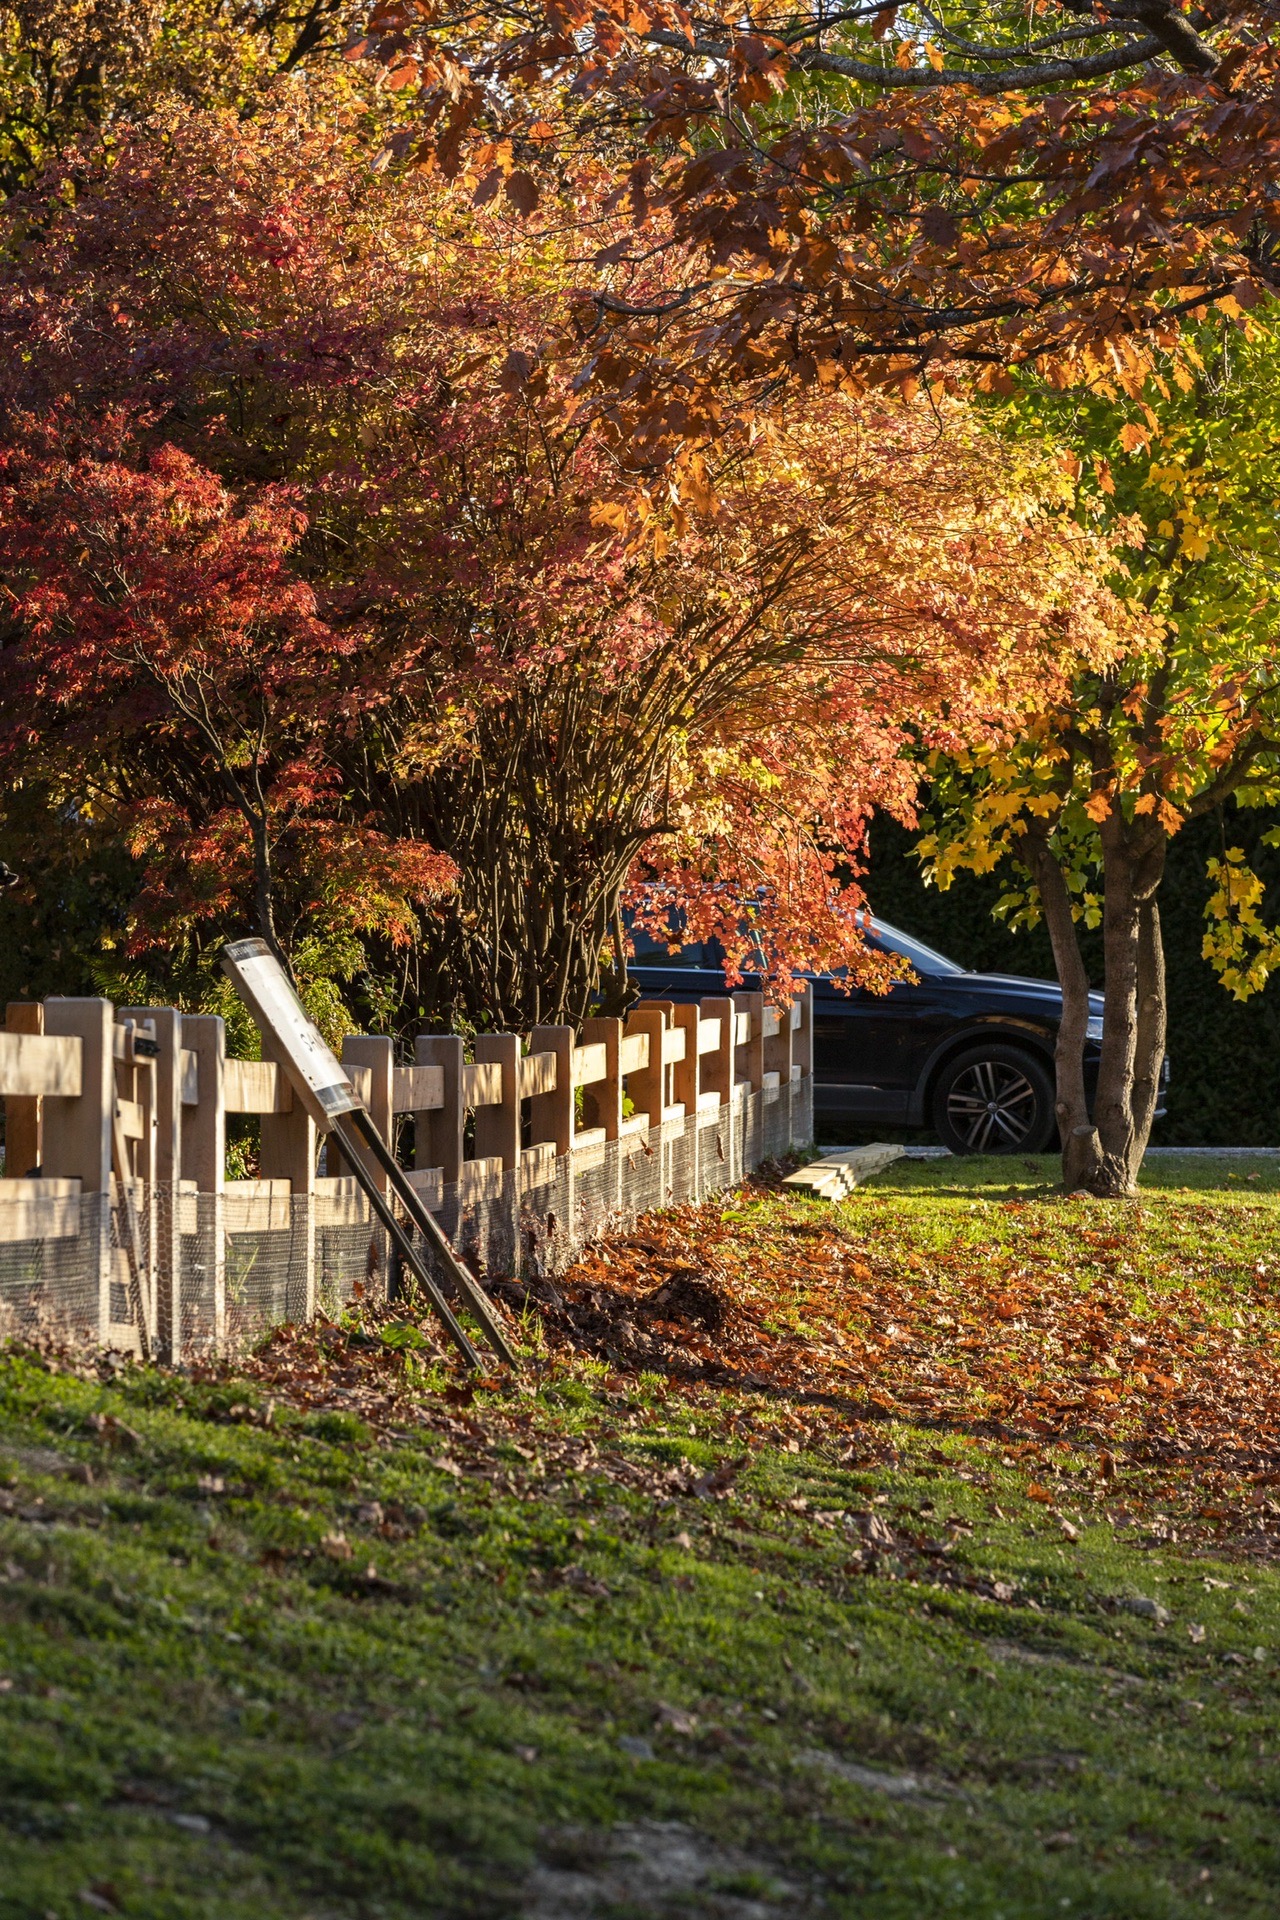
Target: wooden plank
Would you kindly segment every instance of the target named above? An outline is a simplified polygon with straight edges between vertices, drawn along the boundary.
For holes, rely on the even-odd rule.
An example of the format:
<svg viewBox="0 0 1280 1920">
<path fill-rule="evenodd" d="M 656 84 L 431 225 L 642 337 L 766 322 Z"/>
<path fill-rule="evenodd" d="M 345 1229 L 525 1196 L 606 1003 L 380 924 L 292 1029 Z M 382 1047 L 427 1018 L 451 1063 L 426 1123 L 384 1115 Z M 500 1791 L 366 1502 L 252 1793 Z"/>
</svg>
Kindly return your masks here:
<svg viewBox="0 0 1280 1920">
<path fill-rule="evenodd" d="M 82 1044 L 79 1036 L 68 1034 L 57 1035 L 6 1031 L 0 1033 L 0 1096 L 28 1098 L 48 1097 L 79 1098 L 82 1091 Z"/>
<path fill-rule="evenodd" d="M 763 1011 L 762 1030 L 763 1036 L 766 1040 L 778 1034 L 781 1029 L 781 1016 L 777 1008 L 766 1005 Z"/>
<path fill-rule="evenodd" d="M 763 1076 L 762 1086 L 766 1090 L 776 1090 L 781 1084 L 781 1074 L 776 1071 L 766 1071 Z"/>
<path fill-rule="evenodd" d="M 424 1064 L 396 1068 L 394 1073 L 393 1104 L 395 1113 L 409 1113 L 414 1114 L 443 1109 L 445 1103 L 444 1090 L 444 1071 L 441 1065 Z"/>
<path fill-rule="evenodd" d="M 462 1071 L 462 1093 L 464 1107 L 479 1108 L 502 1105 L 502 1064 L 492 1061 L 479 1060 L 474 1063 L 464 1064 Z"/>
<path fill-rule="evenodd" d="M 667 1065 L 685 1061 L 688 1043 L 686 1031 L 682 1026 L 665 1031 L 662 1038 L 662 1063 Z"/>
<path fill-rule="evenodd" d="M 293 1226 L 293 1186 L 289 1179 L 278 1178 L 226 1182 L 223 1191 L 223 1219 L 226 1234 L 287 1230 Z"/>
<path fill-rule="evenodd" d="M 8 1179 L 34 1176 L 41 1165 L 42 1108 L 40 1099 L 11 1096 L 4 1101 L 5 1137 L 4 1176 Z M 39 1001 L 7 1003 L 5 1029 L 12 1034 L 38 1035 L 43 1032 L 43 1006 Z"/>
<path fill-rule="evenodd" d="M 620 1137 L 624 1137 L 647 1131 L 649 1127 L 649 1116 L 647 1112 L 638 1112 L 622 1121 L 620 1129 Z"/>
<path fill-rule="evenodd" d="M 647 1069 L 649 1062 L 650 1038 L 648 1032 L 625 1035 L 619 1046 L 618 1069 L 619 1074 L 624 1077 L 630 1073 Z"/>
<path fill-rule="evenodd" d="M 524 1098 L 551 1093 L 556 1089 L 557 1060 L 555 1051 L 538 1051 L 522 1056 L 519 1065 L 519 1098 Z"/>
<path fill-rule="evenodd" d="M 700 1115 L 718 1110 L 721 1104 L 721 1095 L 717 1089 L 710 1089 L 698 1093 L 697 1110 Z"/>
<path fill-rule="evenodd" d="M 523 1149 L 520 1156 L 519 1177 L 521 1191 L 549 1184 L 554 1180 L 556 1168 L 556 1154 L 554 1142 L 545 1142 Z"/>
<path fill-rule="evenodd" d="M 183 1047 L 180 1056 L 180 1078 L 181 1104 L 185 1106 L 198 1106 L 200 1097 L 199 1074 L 199 1055 L 192 1049 Z"/>
<path fill-rule="evenodd" d="M 605 1137 L 605 1129 L 599 1128 L 577 1136 L 572 1161 L 572 1167 L 575 1180 L 604 1166 L 608 1157 L 608 1144 Z"/>
<path fill-rule="evenodd" d="M 315 1184 L 315 1214 L 317 1227 L 362 1226 L 369 1222 L 371 1217 L 368 1200 L 354 1175 L 317 1177 Z"/>
<path fill-rule="evenodd" d="M 144 1108 L 140 1103 L 117 1096 L 116 1107 L 123 1135 L 126 1140 L 140 1141 L 146 1136 L 146 1129 Z"/>
<path fill-rule="evenodd" d="M 445 1183 L 441 1167 L 420 1168 L 407 1171 L 406 1178 L 429 1211 L 439 1211 L 443 1205 Z"/>
<path fill-rule="evenodd" d="M 903 1156 L 905 1150 L 899 1146 L 883 1143 L 872 1143 L 865 1146 L 823 1156 L 785 1177 L 783 1184 L 793 1189 L 805 1191 L 814 1197 L 834 1201 L 842 1200 L 859 1183 Z"/>
<path fill-rule="evenodd" d="M 230 1113 L 277 1115 L 293 1113 L 292 1091 L 282 1070 L 273 1060 L 247 1061 L 227 1059 L 224 1064 L 225 1110 Z"/>
<path fill-rule="evenodd" d="M 684 1119 L 686 1111 L 685 1103 L 679 1100 L 665 1105 L 662 1111 L 662 1120 L 663 1124 Z"/>
<path fill-rule="evenodd" d="M 80 1233 L 80 1180 L 71 1178 L 14 1178 L 0 1182 L 0 1244 L 30 1241 L 74 1238 Z"/>
<path fill-rule="evenodd" d="M 753 1036 L 751 1016 L 749 1011 L 740 1010 L 735 1013 L 733 1026 L 734 1036 L 734 1044 L 739 1046 L 749 1044 Z"/>
<path fill-rule="evenodd" d="M 574 1087 L 592 1085 L 605 1079 L 608 1072 L 608 1049 L 605 1043 L 592 1043 L 575 1047 L 573 1051 L 572 1082 Z"/>
<path fill-rule="evenodd" d="M 497 1197 L 502 1189 L 504 1170 L 501 1159 L 497 1157 L 484 1157 L 463 1162 L 458 1183 L 458 1198 L 463 1205 L 475 1204 L 481 1201 Z"/>
<path fill-rule="evenodd" d="M 699 1056 L 719 1051 L 721 1042 L 722 1022 L 719 1018 L 712 1019 L 700 1018 L 698 1022 L 697 1037 L 697 1052 Z"/>
</svg>

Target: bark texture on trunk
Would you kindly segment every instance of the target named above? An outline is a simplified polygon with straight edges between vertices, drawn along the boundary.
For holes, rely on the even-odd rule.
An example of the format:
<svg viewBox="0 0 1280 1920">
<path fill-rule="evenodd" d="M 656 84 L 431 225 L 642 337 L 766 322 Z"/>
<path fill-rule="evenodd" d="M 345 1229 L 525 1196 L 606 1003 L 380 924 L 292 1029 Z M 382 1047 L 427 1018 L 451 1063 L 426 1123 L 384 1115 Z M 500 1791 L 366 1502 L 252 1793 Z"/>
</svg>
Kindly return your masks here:
<svg viewBox="0 0 1280 1920">
<path fill-rule="evenodd" d="M 1167 840 L 1163 829 L 1143 821 L 1130 823 L 1116 814 L 1102 824 L 1104 900 L 1103 920 L 1105 973 L 1103 1037 L 1094 1115 L 1102 1156 L 1089 1190 L 1107 1198 L 1132 1194 L 1146 1148 L 1157 1102 L 1166 1031 L 1165 983 L 1157 895 L 1164 868 Z"/>
<path fill-rule="evenodd" d="M 1064 1002 L 1055 1049 L 1057 1119 L 1062 1150 L 1064 1183 L 1068 1191 L 1090 1188 L 1097 1174 L 1102 1154 L 1098 1135 L 1090 1119 L 1084 1081 L 1083 1055 L 1089 1012 L 1089 982 L 1081 951 L 1066 878 L 1048 842 L 1047 830 L 1040 826 L 1028 830 L 1020 844 L 1020 854 L 1035 882 L 1050 938 Z"/>
<path fill-rule="evenodd" d="M 1102 824 L 1103 874 L 1104 1011 L 1100 1066 L 1091 1117 L 1086 1097 L 1083 1058 L 1089 1012 L 1089 984 L 1081 953 L 1066 876 L 1049 842 L 1050 829 L 1038 822 L 1022 835 L 1018 854 L 1034 881 L 1051 940 L 1064 1003 L 1056 1047 L 1057 1109 L 1065 1188 L 1113 1198 L 1133 1193 L 1158 1102 L 1167 1026 L 1166 985 L 1157 896 L 1164 869 L 1167 834 L 1146 818 L 1131 823 L 1116 815 Z"/>
</svg>

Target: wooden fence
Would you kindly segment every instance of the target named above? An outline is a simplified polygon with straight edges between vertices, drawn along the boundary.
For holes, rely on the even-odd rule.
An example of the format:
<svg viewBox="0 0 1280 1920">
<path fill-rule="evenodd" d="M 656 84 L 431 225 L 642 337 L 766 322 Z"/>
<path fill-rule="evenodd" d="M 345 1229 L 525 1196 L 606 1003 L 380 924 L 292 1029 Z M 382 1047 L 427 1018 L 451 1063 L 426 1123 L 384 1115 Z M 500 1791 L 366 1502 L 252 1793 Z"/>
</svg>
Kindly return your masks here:
<svg viewBox="0 0 1280 1920">
<path fill-rule="evenodd" d="M 386 1265 L 363 1193 L 299 1105 L 276 1061 L 228 1058 L 222 1019 L 164 1008 L 115 1008 L 106 1000 L 66 998 L 10 1005 L 0 1041 L 0 1087 L 5 1117 L 4 1177 L 0 1181 L 0 1303 L 11 1323 L 63 1322 L 118 1350 L 169 1355 L 226 1344 L 236 1331 L 277 1318 L 307 1318 Z M 686 1004 L 642 1001 L 626 1019 L 590 1018 L 580 1034 L 565 1025 L 476 1037 L 422 1034 L 409 1063 L 384 1036 L 348 1035 L 341 1058 L 379 1129 L 413 1165 L 412 1182 L 459 1246 L 493 1272 L 556 1264 L 609 1222 L 726 1184 L 764 1157 L 811 1138 L 812 994 L 779 1013 L 754 992 Z M 233 1114 L 259 1117 L 258 1178 L 227 1179 L 227 1119 Z"/>
</svg>

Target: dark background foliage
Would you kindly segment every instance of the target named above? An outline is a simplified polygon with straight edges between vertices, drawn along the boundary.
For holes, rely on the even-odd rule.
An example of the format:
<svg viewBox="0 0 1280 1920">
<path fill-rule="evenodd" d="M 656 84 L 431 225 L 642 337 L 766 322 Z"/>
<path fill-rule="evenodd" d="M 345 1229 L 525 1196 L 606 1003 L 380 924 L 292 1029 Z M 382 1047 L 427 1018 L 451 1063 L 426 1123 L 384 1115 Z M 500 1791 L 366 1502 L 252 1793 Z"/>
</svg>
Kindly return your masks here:
<svg viewBox="0 0 1280 1920">
<path fill-rule="evenodd" d="M 1225 818 L 1213 813 L 1174 837 L 1160 899 L 1168 975 L 1171 1082 L 1167 1117 L 1155 1126 L 1154 1145 L 1280 1145 L 1280 979 L 1246 1002 L 1237 1002 L 1221 985 L 1200 951 L 1205 928 L 1203 912 L 1210 889 L 1205 870 L 1207 859 L 1227 845 L 1241 847 L 1275 899 L 1280 901 L 1280 851 L 1261 845 L 1263 834 L 1277 822 L 1273 813 L 1228 807 Z M 1053 978 L 1050 943 L 1044 926 L 1014 932 L 992 917 L 993 904 L 1007 889 L 1007 876 L 960 874 L 946 893 L 926 885 L 911 850 L 914 835 L 885 817 L 873 825 L 868 896 L 875 912 L 970 968 Z M 1084 934 L 1085 957 L 1094 987 L 1102 986 L 1101 934 Z"/>
</svg>

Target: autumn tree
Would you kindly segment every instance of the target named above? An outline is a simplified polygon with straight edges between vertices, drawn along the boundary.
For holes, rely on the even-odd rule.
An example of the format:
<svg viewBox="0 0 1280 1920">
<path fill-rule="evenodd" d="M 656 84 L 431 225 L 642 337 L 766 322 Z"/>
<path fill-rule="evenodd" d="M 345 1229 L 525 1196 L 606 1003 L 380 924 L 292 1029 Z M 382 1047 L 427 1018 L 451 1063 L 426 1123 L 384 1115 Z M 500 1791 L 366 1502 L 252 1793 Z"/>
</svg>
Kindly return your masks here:
<svg viewBox="0 0 1280 1920">
<path fill-rule="evenodd" d="M 688 456 L 680 489 L 637 490 L 563 376 L 510 377 L 577 280 L 571 231 L 473 207 L 433 175 L 401 181 L 371 165 L 356 111 L 287 85 L 272 111 L 249 119 L 181 110 L 78 161 L 74 197 L 59 178 L 10 204 L 8 264 L 0 278 L 0 337 L 17 346 L 0 369 L 0 433 L 8 480 L 0 532 L 10 608 L 3 749 L 9 780 L 57 777 L 68 802 L 111 813 L 149 859 L 132 942 L 154 953 L 159 923 L 206 943 L 247 912 L 284 950 L 341 904 L 401 1017 L 578 1018 L 626 887 L 736 938 L 741 901 L 755 902 L 774 972 L 866 960 L 858 938 L 859 889 L 848 881 L 873 804 L 909 811 L 919 750 L 995 740 L 1022 703 L 1041 698 L 1074 648 L 1100 660 L 1113 614 L 1093 536 L 1060 518 L 1039 456 L 998 442 L 960 402 L 854 401 L 800 407 L 721 447 L 714 467 Z M 458 868 L 458 893 L 437 912 L 421 904 L 444 874 L 441 856 Z M 406 905 L 427 918 L 395 954 Z"/>
<path fill-rule="evenodd" d="M 140 6 L 129 0 L 5 0 L 0 6 L 0 186 L 7 191 L 33 179 L 42 167 L 87 135 L 98 135 L 147 116 L 165 96 L 178 96 L 193 105 L 252 109 L 275 76 L 334 61 L 363 13 L 358 0 L 167 0 Z"/>
<path fill-rule="evenodd" d="M 1136 392 L 1160 353 L 1177 352 L 1180 319 L 1217 294 L 1254 304 L 1274 286 L 1280 147 L 1279 50 L 1264 0 L 1201 8 L 1170 0 L 1044 0 L 1030 13 L 1003 0 L 972 0 L 945 15 L 927 4 L 765 4 L 744 12 L 709 1 L 556 0 L 555 6 L 484 0 L 461 11 L 426 0 L 378 0 L 360 50 L 384 63 L 392 85 L 420 100 L 419 130 L 402 134 L 404 154 L 456 177 L 482 198 L 501 192 L 528 206 L 544 182 L 602 172 L 612 183 L 625 232 L 587 233 L 576 327 L 548 344 L 578 359 L 582 386 L 639 460 L 666 458 L 691 438 L 713 438 L 743 405 L 767 403 L 786 379 L 832 386 L 974 379 L 997 386 L 1016 363 L 1068 381 L 1108 367 Z"/>
<path fill-rule="evenodd" d="M 932 828 L 922 847 L 941 885 L 961 866 L 987 871 L 1006 863 L 1012 877 L 1001 907 L 1016 920 L 1044 916 L 1065 998 L 1057 1052 L 1058 1108 L 1067 1183 L 1105 1194 L 1131 1191 L 1152 1126 L 1167 1033 L 1159 899 L 1169 841 L 1190 819 L 1237 804 L 1280 804 L 1280 534 L 1275 513 L 1275 449 L 1280 433 L 1280 325 L 1269 307 L 1243 325 L 1219 315 L 1201 322 L 1132 398 L 1114 381 L 1062 395 L 1034 389 L 1016 407 L 1009 424 L 1059 439 L 1075 477 L 1081 517 L 1105 525 L 1120 544 L 1116 587 L 1136 611 L 1133 635 L 1147 637 L 1101 670 L 1078 675 L 1069 703 L 1044 712 L 1014 748 L 971 753 L 937 769 Z M 1260 987 L 1280 959 L 1280 941 L 1261 915 L 1262 884 L 1226 839 L 1225 813 L 1221 854 L 1209 861 L 1213 888 L 1204 948 L 1227 987 L 1242 997 Z M 1102 1056 L 1092 1118 L 1086 1107 L 1082 1062 L 1089 985 L 1077 938 L 1081 923 L 1102 926 L 1105 966 Z"/>
</svg>

